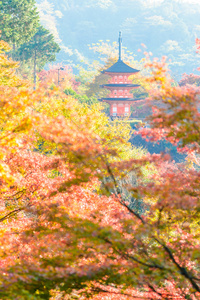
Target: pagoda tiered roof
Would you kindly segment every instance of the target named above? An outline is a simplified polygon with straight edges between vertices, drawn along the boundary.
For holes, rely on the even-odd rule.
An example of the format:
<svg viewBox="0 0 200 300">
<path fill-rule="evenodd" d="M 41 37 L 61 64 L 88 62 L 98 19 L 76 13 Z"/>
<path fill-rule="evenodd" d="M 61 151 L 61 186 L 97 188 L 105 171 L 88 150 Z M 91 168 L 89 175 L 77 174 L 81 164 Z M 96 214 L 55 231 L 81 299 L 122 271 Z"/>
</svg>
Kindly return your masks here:
<svg viewBox="0 0 200 300">
<path fill-rule="evenodd" d="M 138 70 L 133 68 L 124 63 L 120 58 L 117 62 L 107 69 L 101 72 L 104 73 L 128 73 L 132 74 L 137 73 L 140 71 Z"/>
<path fill-rule="evenodd" d="M 134 87 L 132 88 L 136 87 L 140 87 L 140 85 L 134 84 L 122 84 L 115 83 L 111 84 L 104 84 L 99 86 L 104 88 L 109 87 Z"/>
<path fill-rule="evenodd" d="M 106 100 L 113 101 L 136 101 L 140 99 L 138 99 L 125 97 L 115 98 L 116 97 L 112 98 L 108 97 L 106 98 L 102 98 L 98 100 L 102 101 Z"/>
<path fill-rule="evenodd" d="M 107 88 L 110 92 L 107 97 L 99 99 L 99 101 L 105 102 L 109 104 L 110 108 L 110 116 L 114 118 L 117 117 L 126 117 L 131 115 L 131 106 L 134 103 L 139 101 L 141 99 L 135 99 L 132 94 L 131 90 L 141 87 L 139 84 L 132 84 L 131 80 L 128 79 L 130 75 L 134 74 L 139 72 L 139 70 L 133 68 L 128 65 L 122 61 L 121 56 L 122 47 L 121 45 L 122 43 L 121 32 L 119 32 L 119 57 L 117 62 L 107 69 L 101 72 L 108 75 L 112 78 L 109 83 L 100 85 L 100 87 Z"/>
</svg>

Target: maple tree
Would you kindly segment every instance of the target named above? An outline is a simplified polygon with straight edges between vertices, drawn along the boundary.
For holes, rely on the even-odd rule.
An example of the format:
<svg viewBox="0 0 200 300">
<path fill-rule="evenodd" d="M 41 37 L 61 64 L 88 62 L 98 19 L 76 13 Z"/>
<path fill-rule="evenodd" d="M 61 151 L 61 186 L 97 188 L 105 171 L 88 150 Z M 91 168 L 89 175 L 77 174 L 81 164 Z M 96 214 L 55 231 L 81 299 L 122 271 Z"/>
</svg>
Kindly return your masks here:
<svg viewBox="0 0 200 300">
<path fill-rule="evenodd" d="M 101 111 L 101 106 L 96 104 L 89 106 L 81 104 L 71 96 L 63 94 L 59 88 L 48 89 L 42 86 L 35 91 L 31 90 L 26 82 L 19 80 L 14 73 L 15 64 L 1 53 L 0 64 L 1 100 L 4 108 L 1 112 L 1 132 L 0 147 L 2 163 L 1 183 L 0 278 L 0 299 L 87 299 L 200 299 L 199 274 L 199 192 L 199 171 L 195 166 L 198 162 L 198 157 L 193 150 L 199 151 L 199 96 L 198 91 L 191 88 L 184 89 L 172 86 L 170 80 L 166 75 L 165 62 L 154 61 L 147 66 L 152 68 L 152 76 L 146 80 L 157 87 L 150 99 L 155 104 L 154 113 L 150 118 L 152 128 L 142 128 L 141 135 L 154 139 L 167 138 L 192 156 L 193 165 L 170 163 L 167 156 L 146 154 L 140 149 L 133 149 L 129 143 L 130 133 L 124 122 L 109 123 L 107 118 Z M 142 198 L 143 210 L 136 209 Z M 5 61 L 10 67 L 5 70 Z"/>
<path fill-rule="evenodd" d="M 187 75 L 189 74 L 183 74 L 182 78 L 179 83 L 180 86 L 185 86 L 187 84 L 193 85 L 200 86 L 200 77 L 199 75 L 191 74 Z"/>
<path fill-rule="evenodd" d="M 79 83 L 75 81 L 75 77 L 72 72 L 71 68 L 67 66 L 62 67 L 60 64 L 56 65 L 50 66 L 49 70 L 43 70 L 39 73 L 38 74 L 38 79 L 40 83 L 42 83 L 43 86 L 46 85 L 46 87 L 51 88 L 56 86 L 60 86 L 62 90 L 67 89 L 77 89 L 77 87 L 79 84 Z"/>
</svg>

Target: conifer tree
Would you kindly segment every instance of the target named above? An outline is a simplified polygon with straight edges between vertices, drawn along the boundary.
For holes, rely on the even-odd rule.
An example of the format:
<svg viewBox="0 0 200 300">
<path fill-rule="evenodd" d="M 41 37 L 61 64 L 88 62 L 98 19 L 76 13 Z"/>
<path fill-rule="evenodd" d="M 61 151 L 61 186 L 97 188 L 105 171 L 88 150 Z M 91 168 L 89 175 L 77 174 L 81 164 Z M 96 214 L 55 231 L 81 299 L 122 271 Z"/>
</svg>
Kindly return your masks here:
<svg viewBox="0 0 200 300">
<path fill-rule="evenodd" d="M 23 60 L 28 61 L 33 59 L 36 54 L 36 56 L 37 62 L 39 67 L 42 68 L 48 62 L 55 61 L 56 57 L 55 55 L 60 51 L 60 49 L 59 45 L 55 42 L 53 34 L 51 34 L 49 30 L 48 30 L 42 26 L 38 26 L 36 33 L 34 35 L 31 39 L 31 40 L 21 45 L 18 50 L 17 55 L 19 60 Z"/>
<path fill-rule="evenodd" d="M 30 41 L 21 45 L 18 50 L 16 54 L 17 55 L 16 59 L 29 64 L 34 69 L 33 74 L 34 72 L 34 81 L 36 85 L 36 67 L 39 72 L 43 68 L 46 63 L 53 61 L 55 61 L 56 57 L 56 52 L 57 54 L 60 50 L 60 49 L 59 45 L 55 42 L 54 37 L 50 32 L 50 31 L 46 29 L 42 26 L 39 26 L 35 34 L 31 39 Z"/>
<path fill-rule="evenodd" d="M 4 0 L 0 2 L 0 28 L 1 34 L 2 39 L 12 45 L 15 51 L 15 47 L 28 41 L 29 41 L 36 31 L 39 23 L 39 16 L 35 4 L 35 0 Z"/>
</svg>

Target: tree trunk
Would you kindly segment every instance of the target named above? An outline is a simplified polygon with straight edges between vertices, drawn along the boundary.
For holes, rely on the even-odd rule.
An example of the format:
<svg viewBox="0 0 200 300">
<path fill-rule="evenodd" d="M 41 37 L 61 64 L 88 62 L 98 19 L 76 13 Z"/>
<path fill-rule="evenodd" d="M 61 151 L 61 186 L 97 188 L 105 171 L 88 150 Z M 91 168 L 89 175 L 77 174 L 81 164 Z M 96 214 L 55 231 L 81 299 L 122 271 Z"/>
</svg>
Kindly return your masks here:
<svg viewBox="0 0 200 300">
<path fill-rule="evenodd" d="M 36 55 L 37 51 L 35 47 L 34 60 L 34 91 L 36 88 Z"/>
</svg>

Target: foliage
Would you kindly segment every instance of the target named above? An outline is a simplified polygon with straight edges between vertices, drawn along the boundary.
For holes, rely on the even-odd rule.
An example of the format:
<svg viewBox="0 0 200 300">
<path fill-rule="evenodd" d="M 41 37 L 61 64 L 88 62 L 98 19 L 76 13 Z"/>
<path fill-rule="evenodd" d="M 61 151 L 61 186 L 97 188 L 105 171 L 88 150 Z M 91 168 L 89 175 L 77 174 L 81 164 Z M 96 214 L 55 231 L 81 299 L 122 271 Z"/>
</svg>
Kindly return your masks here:
<svg viewBox="0 0 200 300">
<path fill-rule="evenodd" d="M 2 86 L 1 103 L 6 104 L 1 117 L 1 146 L 3 174 L 1 178 L 1 218 L 0 237 L 1 243 L 0 254 L 1 258 L 0 269 L 1 299 L 81 299 L 177 299 L 199 299 L 200 294 L 199 277 L 199 259 L 200 181 L 199 172 L 189 165 L 170 163 L 167 156 L 145 154 L 141 149 L 133 149 L 129 143 L 130 131 L 125 122 L 117 121 L 110 123 L 97 104 L 90 106 L 81 104 L 73 97 L 64 94 L 56 87 L 49 89 L 41 87 L 32 93 L 28 87 L 17 87 L 14 83 L 12 87 Z M 199 129 L 199 114 L 196 108 L 199 98 L 193 89 L 182 90 L 178 87 L 172 87 L 165 73 L 165 61 L 149 63 L 152 68 L 151 85 L 160 87 L 152 96 L 153 101 L 159 103 L 156 112 L 151 118 L 152 130 L 147 133 L 158 137 L 171 137 L 178 142 L 180 147 L 192 147 L 199 151 L 197 136 Z M 40 138 L 45 142 L 44 150 L 35 148 Z M 143 201 L 142 211 L 136 208 Z M 129 197 L 135 202 L 130 206 Z M 6 179 L 12 175 L 12 183 Z M 144 127 L 143 135 L 148 136 L 146 131 Z M 13 74 L 9 75 L 11 81 Z M 24 122 L 30 117 L 29 122 Z"/>
<path fill-rule="evenodd" d="M 4 0 L 0 2 L 0 25 L 1 37 L 7 42 L 14 46 L 14 47 L 29 41 L 35 33 L 39 23 L 39 18 L 35 4 L 35 0 Z"/>
<path fill-rule="evenodd" d="M 65 89 L 64 92 L 66 95 L 70 95 L 74 98 L 77 99 L 80 103 L 84 103 L 90 105 L 97 103 L 95 104 L 99 103 L 98 102 L 96 98 L 94 97 L 90 97 L 90 98 L 86 95 L 81 95 L 75 92 L 72 88 L 67 88 L 69 89 Z"/>
<path fill-rule="evenodd" d="M 154 84 L 155 88 L 151 95 L 149 101 L 153 101 L 153 114 L 148 118 L 154 130 L 147 128 L 143 130 L 143 134 L 146 135 L 150 134 L 149 137 L 153 140 L 163 139 L 165 137 L 171 142 L 180 147 L 186 147 L 192 149 L 199 149 L 199 89 L 194 86 L 188 87 L 190 86 L 183 87 L 177 86 L 173 86 L 170 77 L 165 75 L 167 71 L 165 64 L 165 59 L 164 58 L 161 63 L 155 61 L 148 66 L 152 67 L 152 76 L 153 77 L 146 79 Z"/>
<path fill-rule="evenodd" d="M 100 85 L 107 83 L 110 78 L 108 75 L 104 74 L 102 74 L 102 71 L 110 67 L 115 62 L 113 59 L 109 58 L 108 59 L 104 66 L 102 67 L 98 70 L 98 74 L 94 77 L 93 81 L 89 83 L 88 88 L 88 89 L 86 92 L 87 96 L 89 97 L 94 96 L 98 98 L 100 98 L 105 96 L 108 94 L 108 90 L 106 91 L 105 89 L 103 90 Z"/>
<path fill-rule="evenodd" d="M 183 74 L 182 78 L 179 83 L 180 86 L 185 86 L 187 84 L 193 85 L 200 86 L 200 77 L 199 75 L 191 74 L 187 75 L 189 74 Z"/>
<path fill-rule="evenodd" d="M 45 85 L 52 88 L 56 86 L 61 86 L 59 87 L 63 90 L 67 88 L 69 89 L 73 88 L 77 90 L 79 83 L 75 80 L 75 76 L 74 76 L 70 67 L 66 66 L 63 67 L 58 64 L 56 66 L 55 64 L 49 66 L 49 70 L 42 70 L 38 75 L 40 84 L 41 82 L 43 86 Z"/>
<path fill-rule="evenodd" d="M 54 41 L 54 38 L 52 34 L 46 29 L 42 26 L 40 25 L 37 29 L 37 30 L 35 34 L 29 41 L 24 43 L 19 47 L 17 51 L 16 58 L 21 61 L 31 62 L 31 60 L 33 64 L 34 58 L 36 58 L 38 70 L 42 69 L 46 63 L 50 62 L 55 61 L 56 57 L 56 52 L 57 54 L 60 50 L 60 49 L 59 45 Z"/>
<path fill-rule="evenodd" d="M 5 50 L 7 53 L 10 49 L 10 46 L 9 48 L 8 44 L 1 40 L 0 43 L 0 61 L 1 65 L 0 74 L 0 85 L 3 86 L 13 86 L 17 85 L 17 86 L 22 84 L 20 80 L 15 75 L 15 68 L 17 67 L 17 63 L 7 59 L 4 54 Z"/>
<path fill-rule="evenodd" d="M 7 0 L 0 3 L 0 29 L 2 38 L 14 48 L 9 50 L 9 55 L 14 59 L 20 62 L 18 70 L 18 73 L 25 78 L 31 78 L 34 72 L 34 80 L 36 83 L 36 72 L 41 70 L 47 62 L 55 61 L 55 54 L 60 51 L 59 45 L 55 42 L 52 34 L 40 24 L 35 0 L 28 1 L 26 0 Z"/>
</svg>

